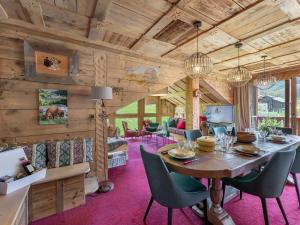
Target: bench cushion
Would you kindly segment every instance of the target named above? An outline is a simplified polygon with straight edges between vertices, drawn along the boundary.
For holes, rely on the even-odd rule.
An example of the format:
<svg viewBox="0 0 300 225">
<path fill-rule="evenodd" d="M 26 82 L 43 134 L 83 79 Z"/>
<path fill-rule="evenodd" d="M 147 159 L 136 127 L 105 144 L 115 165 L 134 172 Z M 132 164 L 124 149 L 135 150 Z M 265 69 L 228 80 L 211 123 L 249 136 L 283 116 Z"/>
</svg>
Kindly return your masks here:
<svg viewBox="0 0 300 225">
<path fill-rule="evenodd" d="M 107 140 L 108 148 L 108 152 L 112 152 L 113 151 L 119 147 L 123 145 L 127 145 L 127 141 L 121 138 L 108 138 Z"/>
</svg>

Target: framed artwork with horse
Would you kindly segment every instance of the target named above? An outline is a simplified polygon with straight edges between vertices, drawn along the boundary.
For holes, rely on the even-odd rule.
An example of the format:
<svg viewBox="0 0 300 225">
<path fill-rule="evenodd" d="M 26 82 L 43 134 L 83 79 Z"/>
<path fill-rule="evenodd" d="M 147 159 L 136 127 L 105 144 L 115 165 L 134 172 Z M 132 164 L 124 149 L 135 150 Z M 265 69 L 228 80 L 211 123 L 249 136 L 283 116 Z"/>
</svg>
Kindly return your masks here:
<svg viewBox="0 0 300 225">
<path fill-rule="evenodd" d="M 43 125 L 56 124 L 66 124 L 68 121 L 68 106 L 67 99 L 68 95 L 67 90 L 49 89 L 39 89 L 39 124 Z"/>
</svg>

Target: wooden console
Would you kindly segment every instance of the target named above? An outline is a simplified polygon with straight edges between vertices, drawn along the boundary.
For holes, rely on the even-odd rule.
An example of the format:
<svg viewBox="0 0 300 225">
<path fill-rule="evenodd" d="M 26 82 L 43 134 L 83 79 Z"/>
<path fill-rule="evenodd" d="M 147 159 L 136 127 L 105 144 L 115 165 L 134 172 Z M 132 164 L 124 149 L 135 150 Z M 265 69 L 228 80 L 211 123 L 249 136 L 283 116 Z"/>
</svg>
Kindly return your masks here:
<svg viewBox="0 0 300 225">
<path fill-rule="evenodd" d="M 85 203 L 85 174 L 90 171 L 89 163 L 82 163 L 71 166 L 49 169 L 47 172 L 46 178 L 33 184 L 29 187 L 24 188 L 7 195 L 0 196 L 0 217 L 1 225 L 26 225 L 30 222 L 76 207 Z"/>
</svg>

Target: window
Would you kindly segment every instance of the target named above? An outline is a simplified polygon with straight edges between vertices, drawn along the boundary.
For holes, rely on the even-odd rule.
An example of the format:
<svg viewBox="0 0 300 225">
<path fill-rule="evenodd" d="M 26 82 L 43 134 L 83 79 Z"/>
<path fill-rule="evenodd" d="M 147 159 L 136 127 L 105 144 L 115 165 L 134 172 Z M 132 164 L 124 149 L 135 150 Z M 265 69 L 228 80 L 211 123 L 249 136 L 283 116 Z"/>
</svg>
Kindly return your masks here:
<svg viewBox="0 0 300 225">
<path fill-rule="evenodd" d="M 157 105 L 154 103 L 152 104 L 145 104 L 145 113 L 156 113 L 157 109 Z"/>
<path fill-rule="evenodd" d="M 162 116 L 162 123 L 167 122 L 169 120 L 170 116 Z"/>
<path fill-rule="evenodd" d="M 136 102 L 138 101 L 134 102 L 126 106 L 125 106 L 117 111 L 116 114 L 137 114 L 138 112 L 138 102 Z"/>
<path fill-rule="evenodd" d="M 284 117 L 285 115 L 285 81 L 277 81 L 275 85 L 269 89 L 265 90 L 259 90 L 258 88 L 258 116 L 269 117 Z"/>
<path fill-rule="evenodd" d="M 285 82 L 286 81 L 282 80 L 281 81 L 277 81 L 275 85 L 274 86 L 270 88 L 265 90 L 257 89 L 258 100 L 257 109 L 257 121 L 256 123 L 258 127 L 262 124 L 264 123 L 268 124 L 272 124 L 275 126 L 284 126 L 285 114 Z"/>
</svg>

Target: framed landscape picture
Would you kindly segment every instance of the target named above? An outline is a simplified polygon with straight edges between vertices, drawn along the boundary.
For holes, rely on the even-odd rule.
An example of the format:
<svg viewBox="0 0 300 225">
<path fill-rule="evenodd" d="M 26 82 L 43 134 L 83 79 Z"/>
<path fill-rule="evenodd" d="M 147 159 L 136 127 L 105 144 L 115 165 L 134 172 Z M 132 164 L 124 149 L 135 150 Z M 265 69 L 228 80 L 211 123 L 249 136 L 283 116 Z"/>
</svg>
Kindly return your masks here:
<svg viewBox="0 0 300 225">
<path fill-rule="evenodd" d="M 56 124 L 66 124 L 68 121 L 68 106 L 67 99 L 68 95 L 66 90 L 48 89 L 39 89 L 39 124 L 43 125 Z"/>
</svg>

